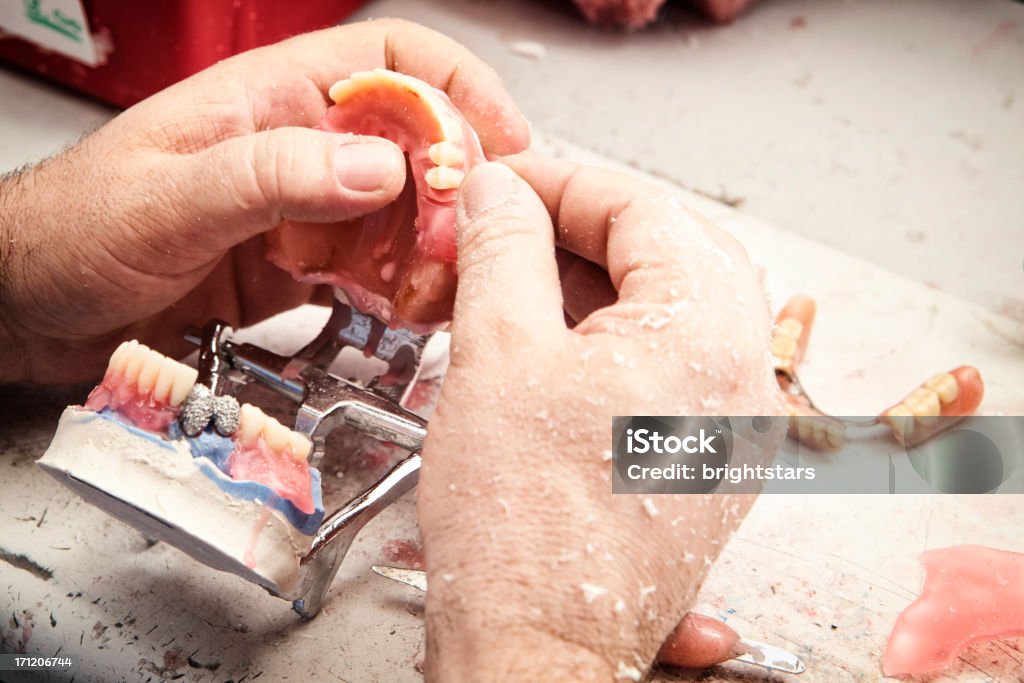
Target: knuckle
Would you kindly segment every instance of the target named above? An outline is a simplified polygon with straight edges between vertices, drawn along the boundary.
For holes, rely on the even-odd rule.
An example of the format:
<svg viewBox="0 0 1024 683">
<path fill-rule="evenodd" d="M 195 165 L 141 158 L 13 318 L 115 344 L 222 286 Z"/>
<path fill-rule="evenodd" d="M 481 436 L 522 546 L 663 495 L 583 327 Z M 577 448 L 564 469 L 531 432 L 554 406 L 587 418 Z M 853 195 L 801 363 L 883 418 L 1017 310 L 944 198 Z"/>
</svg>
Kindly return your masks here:
<svg viewBox="0 0 1024 683">
<path fill-rule="evenodd" d="M 271 135 L 262 135 L 257 137 L 256 143 L 250 147 L 250 153 L 246 159 L 240 160 L 239 177 L 242 190 L 247 190 L 251 200 L 266 204 L 276 204 L 281 197 L 283 170 L 282 166 L 289 164 L 287 146 L 276 144 L 276 137 Z"/>
</svg>

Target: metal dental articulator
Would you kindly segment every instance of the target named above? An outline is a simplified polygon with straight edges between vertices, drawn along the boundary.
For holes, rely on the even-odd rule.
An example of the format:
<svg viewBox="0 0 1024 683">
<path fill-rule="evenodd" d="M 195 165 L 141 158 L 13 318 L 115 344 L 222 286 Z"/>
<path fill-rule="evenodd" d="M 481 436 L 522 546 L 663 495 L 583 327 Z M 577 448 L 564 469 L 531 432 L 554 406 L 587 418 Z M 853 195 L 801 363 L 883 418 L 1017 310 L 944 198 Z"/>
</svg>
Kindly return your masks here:
<svg viewBox="0 0 1024 683">
<path fill-rule="evenodd" d="M 420 357 L 430 335 L 418 335 L 404 329 L 392 329 L 336 299 L 328 322 L 317 337 L 293 357 L 284 357 L 254 345 L 233 343 L 230 339 L 231 330 L 221 321 L 211 321 L 201 330 L 189 330 L 185 339 L 199 346 L 199 381 L 217 395 L 228 393 L 240 383 L 255 381 L 300 404 L 294 429 L 312 439 L 311 465 L 316 467 L 323 458 L 326 438 L 334 430 L 347 427 L 408 450 L 411 454 L 392 468 L 385 476 L 325 518 L 300 566 L 301 583 L 297 597 L 272 592 L 292 601 L 294 610 L 307 619 L 316 615 L 333 579 L 360 529 L 373 517 L 417 484 L 421 460 L 420 453 L 426 433 L 427 421 L 399 405 L 416 378 Z M 350 346 L 387 363 L 387 371 L 363 385 L 329 374 L 328 368 L 343 349 Z"/>
</svg>

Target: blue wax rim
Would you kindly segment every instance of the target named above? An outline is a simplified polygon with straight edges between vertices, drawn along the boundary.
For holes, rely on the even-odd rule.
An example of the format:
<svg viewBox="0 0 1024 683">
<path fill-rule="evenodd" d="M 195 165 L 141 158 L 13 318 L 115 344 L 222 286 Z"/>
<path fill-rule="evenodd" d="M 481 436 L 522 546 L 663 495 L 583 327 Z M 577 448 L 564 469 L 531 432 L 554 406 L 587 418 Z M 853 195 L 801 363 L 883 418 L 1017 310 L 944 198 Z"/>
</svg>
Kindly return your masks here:
<svg viewBox="0 0 1024 683">
<path fill-rule="evenodd" d="M 173 441 L 184 439 L 188 444 L 195 463 L 201 472 L 215 483 L 224 492 L 236 498 L 258 502 L 279 512 L 297 529 L 304 534 L 311 535 L 316 533 L 324 517 L 321 486 L 321 473 L 315 468 L 310 468 L 312 496 L 314 511 L 308 514 L 301 511 L 289 500 L 282 498 L 266 485 L 252 480 L 231 480 L 227 467 L 228 458 L 235 446 L 234 440 L 216 433 L 210 426 L 196 438 L 185 436 L 175 422 L 168 427 L 168 436 Z M 93 414 L 114 423 L 133 434 L 172 451 L 176 450 L 167 439 L 138 427 L 124 419 L 108 407 Z"/>
</svg>

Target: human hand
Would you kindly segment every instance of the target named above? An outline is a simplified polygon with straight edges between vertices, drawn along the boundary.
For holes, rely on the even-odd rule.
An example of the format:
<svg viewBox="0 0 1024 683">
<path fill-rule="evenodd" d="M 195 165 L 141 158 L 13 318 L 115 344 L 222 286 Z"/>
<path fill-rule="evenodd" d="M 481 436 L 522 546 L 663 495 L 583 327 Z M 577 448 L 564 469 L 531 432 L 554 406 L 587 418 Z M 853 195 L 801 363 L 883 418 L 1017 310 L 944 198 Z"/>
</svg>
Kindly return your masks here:
<svg viewBox="0 0 1024 683">
<path fill-rule="evenodd" d="M 426 601 L 428 675 L 452 680 L 637 680 L 688 607 L 707 567 L 751 503 L 750 496 L 611 496 L 609 450 L 612 415 L 782 414 L 768 349 L 770 318 L 758 278 L 740 244 L 674 199 L 630 176 L 523 156 L 505 160 L 523 179 L 501 164 L 486 164 L 472 171 L 461 187 L 458 220 L 459 278 L 452 332 L 451 363 L 428 435 L 418 494 L 419 515 L 430 587 Z M 617 301 L 578 283 L 598 283 L 606 271 Z M 554 243 L 566 250 L 560 283 Z M 562 307 L 579 323 L 569 330 Z"/>
<path fill-rule="evenodd" d="M 311 130 L 328 108 L 327 88 L 352 73 L 380 67 L 401 70 L 442 89 L 475 128 L 486 151 L 497 155 L 521 151 L 528 143 L 528 127 L 493 71 L 457 43 L 428 29 L 404 21 L 380 20 L 323 30 L 233 57 L 136 105 L 69 150 L 35 168 L 0 180 L 0 342 L 7 346 L 0 356 L 0 382 L 26 380 L 41 382 L 80 381 L 100 375 L 116 343 L 130 336 L 171 356 L 189 351 L 181 338 L 185 328 L 216 316 L 235 326 L 249 324 L 309 300 L 314 292 L 265 260 L 259 235 L 286 219 L 331 223 L 358 217 L 391 203 L 405 184 L 405 164 L 400 149 L 386 140 Z"/>
</svg>

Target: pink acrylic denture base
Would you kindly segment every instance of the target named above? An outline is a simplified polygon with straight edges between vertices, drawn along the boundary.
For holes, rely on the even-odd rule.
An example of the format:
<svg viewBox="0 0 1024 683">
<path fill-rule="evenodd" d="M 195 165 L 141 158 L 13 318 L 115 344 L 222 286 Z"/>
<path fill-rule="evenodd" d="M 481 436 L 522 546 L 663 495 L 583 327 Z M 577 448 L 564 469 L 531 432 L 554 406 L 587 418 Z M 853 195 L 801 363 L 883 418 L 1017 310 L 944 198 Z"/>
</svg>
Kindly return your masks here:
<svg viewBox="0 0 1024 683">
<path fill-rule="evenodd" d="M 883 660 L 883 671 L 888 676 L 925 673 L 946 668 L 953 664 L 962 650 L 972 643 L 1003 637 L 1024 636 L 1024 554 L 973 545 L 963 545 L 927 551 L 921 555 L 927 575 L 920 597 L 900 614 L 890 636 Z"/>
</svg>

